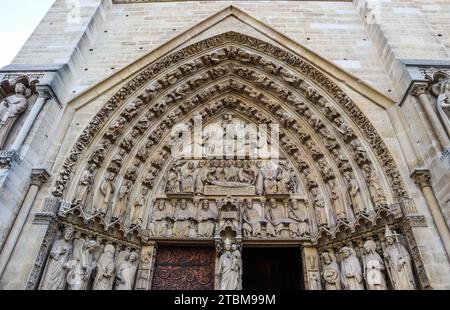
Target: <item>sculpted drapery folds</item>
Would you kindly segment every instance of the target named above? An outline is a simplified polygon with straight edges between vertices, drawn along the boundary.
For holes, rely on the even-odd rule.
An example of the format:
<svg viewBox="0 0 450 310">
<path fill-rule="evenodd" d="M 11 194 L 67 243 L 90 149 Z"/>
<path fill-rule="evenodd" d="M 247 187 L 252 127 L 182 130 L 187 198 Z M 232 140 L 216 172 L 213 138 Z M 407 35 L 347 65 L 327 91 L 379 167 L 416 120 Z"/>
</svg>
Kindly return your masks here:
<svg viewBox="0 0 450 310">
<path fill-rule="evenodd" d="M 448 136 L 450 137 L 450 78 L 448 78 L 441 83 L 440 92 L 440 93 L 437 99 L 437 108 L 438 114 L 445 130 L 446 130 Z"/>
<path fill-rule="evenodd" d="M 121 263 L 117 269 L 117 273 L 116 276 L 114 290 L 132 290 L 134 283 L 137 270 L 137 266 L 136 261 L 139 257 L 137 253 L 133 251 L 125 257 L 125 261 Z"/>
<path fill-rule="evenodd" d="M 79 244 L 81 249 L 74 249 L 74 254 L 71 260 L 67 265 L 69 270 L 67 274 L 67 281 L 69 290 L 88 290 L 88 285 L 91 279 L 92 273 L 96 267 L 96 263 L 94 257 L 94 252 L 97 246 L 97 242 L 94 240 L 80 240 Z"/>
<path fill-rule="evenodd" d="M 113 245 L 107 244 L 104 249 L 103 252 L 99 258 L 97 265 L 95 277 L 93 283 L 93 290 L 111 290 L 113 286 L 114 277 L 115 273 L 115 248 Z"/>
<path fill-rule="evenodd" d="M 334 255 L 324 252 L 322 255 L 323 260 L 322 277 L 325 284 L 325 290 L 342 290 L 341 279 L 341 275 L 339 266 L 336 261 Z"/>
<path fill-rule="evenodd" d="M 370 290 L 386 290 L 387 288 L 386 282 L 384 274 L 385 266 L 384 262 L 380 255 L 376 251 L 376 245 L 374 241 L 369 240 L 364 243 L 364 249 L 365 253 L 363 257 L 364 277 L 366 281 L 367 287 Z"/>
<path fill-rule="evenodd" d="M 115 179 L 115 173 L 110 173 L 102 182 L 99 189 L 98 189 L 97 193 L 93 207 L 94 213 L 99 212 L 104 215 L 106 215 L 110 205 L 113 196 L 115 191 L 114 181 Z"/>
<path fill-rule="evenodd" d="M 198 237 L 204 237 L 208 238 L 214 236 L 215 222 L 217 218 L 217 216 L 213 210 L 211 210 L 210 204 L 208 200 L 205 200 L 201 202 L 201 206 L 197 216 L 198 224 Z"/>
<path fill-rule="evenodd" d="M 224 251 L 221 255 L 219 259 L 218 269 L 216 275 L 219 279 L 220 287 L 221 290 L 238 290 L 242 289 L 241 285 L 242 277 L 241 279 L 242 271 L 242 264 L 241 253 L 236 244 L 232 244 L 231 240 L 226 239 L 224 243 Z"/>
<path fill-rule="evenodd" d="M 343 247 L 341 250 L 342 259 L 341 266 L 341 280 L 343 289 L 348 290 L 363 290 L 365 289 L 362 269 L 359 261 L 357 257 L 356 258 L 356 253 L 354 249 L 349 247 Z"/>
</svg>

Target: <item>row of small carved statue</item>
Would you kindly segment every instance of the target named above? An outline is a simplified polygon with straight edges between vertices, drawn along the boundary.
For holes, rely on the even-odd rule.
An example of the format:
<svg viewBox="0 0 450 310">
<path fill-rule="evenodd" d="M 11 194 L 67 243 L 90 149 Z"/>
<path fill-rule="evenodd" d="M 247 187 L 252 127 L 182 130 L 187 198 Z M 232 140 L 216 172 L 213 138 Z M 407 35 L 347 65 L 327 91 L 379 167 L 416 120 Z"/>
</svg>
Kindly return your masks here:
<svg viewBox="0 0 450 310">
<path fill-rule="evenodd" d="M 93 238 L 85 238 L 75 237 L 75 232 L 73 228 L 69 226 L 64 229 L 62 237 L 53 243 L 39 287 L 40 290 L 85 290 L 89 289 L 98 290 L 132 290 L 134 285 L 138 266 L 139 256 L 135 250 L 120 252 L 113 244 L 107 244 L 103 247 L 103 251 L 97 259 L 96 254 L 100 246 Z"/>
</svg>

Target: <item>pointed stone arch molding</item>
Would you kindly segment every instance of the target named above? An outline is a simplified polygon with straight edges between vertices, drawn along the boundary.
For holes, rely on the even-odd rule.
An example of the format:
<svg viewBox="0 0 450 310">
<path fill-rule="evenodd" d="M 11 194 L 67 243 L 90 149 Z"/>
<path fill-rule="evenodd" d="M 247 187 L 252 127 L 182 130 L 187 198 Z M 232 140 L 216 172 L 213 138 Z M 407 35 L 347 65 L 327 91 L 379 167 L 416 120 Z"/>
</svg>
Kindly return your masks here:
<svg viewBox="0 0 450 310">
<path fill-rule="evenodd" d="M 98 133 L 106 127 L 113 114 L 117 115 L 124 107 L 124 103 L 133 98 L 134 94 L 150 84 L 153 78 L 161 79 L 163 73 L 194 56 L 215 48 L 219 46 L 234 45 L 262 54 L 271 59 L 276 63 L 285 65 L 294 72 L 306 78 L 312 87 L 316 87 L 320 91 L 310 88 L 310 96 L 318 100 L 326 96 L 336 102 L 353 122 L 352 126 L 358 129 L 370 146 L 372 150 L 377 156 L 378 161 L 383 168 L 396 197 L 400 199 L 406 195 L 406 191 L 394 161 L 381 138 L 365 116 L 345 93 L 324 73 L 299 57 L 287 51 L 266 42 L 241 34 L 233 32 L 228 32 L 193 44 L 165 57 L 146 68 L 116 93 L 97 114 L 85 129 L 73 148 L 71 153 L 65 162 L 53 193 L 57 197 L 62 197 L 72 176 L 74 169 L 79 168 L 80 159 L 98 135 Z M 154 94 L 147 92 L 140 98 L 149 99 Z M 216 58 L 209 60 L 215 62 Z M 177 79 L 176 75 L 171 77 Z M 169 85 L 170 81 L 166 80 Z"/>
</svg>

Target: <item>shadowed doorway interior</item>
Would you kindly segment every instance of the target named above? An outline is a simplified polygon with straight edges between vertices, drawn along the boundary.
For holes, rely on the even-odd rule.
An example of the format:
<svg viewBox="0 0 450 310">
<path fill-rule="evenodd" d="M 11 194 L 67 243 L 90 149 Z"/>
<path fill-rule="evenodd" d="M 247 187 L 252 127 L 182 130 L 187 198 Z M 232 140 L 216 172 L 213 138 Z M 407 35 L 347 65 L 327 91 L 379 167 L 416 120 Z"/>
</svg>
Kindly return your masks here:
<svg viewBox="0 0 450 310">
<path fill-rule="evenodd" d="M 301 254 L 300 249 L 296 247 L 288 248 L 251 248 L 244 247 L 243 252 L 243 289 L 254 290 L 258 289 L 271 290 L 298 290 L 303 289 L 303 280 L 301 258 Z"/>
</svg>

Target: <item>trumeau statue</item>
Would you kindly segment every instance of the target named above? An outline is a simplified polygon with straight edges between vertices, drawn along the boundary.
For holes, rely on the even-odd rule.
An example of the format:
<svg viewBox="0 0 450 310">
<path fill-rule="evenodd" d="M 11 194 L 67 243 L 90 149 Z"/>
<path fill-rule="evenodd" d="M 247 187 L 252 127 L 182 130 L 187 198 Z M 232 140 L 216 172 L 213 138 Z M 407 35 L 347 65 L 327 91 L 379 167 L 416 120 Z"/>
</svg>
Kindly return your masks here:
<svg viewBox="0 0 450 310">
<path fill-rule="evenodd" d="M 71 227 L 66 227 L 63 233 L 63 238 L 55 241 L 51 249 L 47 264 L 41 283 L 40 290 L 64 290 L 66 285 L 67 265 L 72 255 L 73 247 L 72 242 L 74 233 L 74 229 Z"/>
<path fill-rule="evenodd" d="M 261 222 L 264 221 L 261 217 L 258 212 L 253 206 L 252 202 L 247 200 L 244 200 L 244 211 L 243 220 L 244 218 L 243 229 L 244 235 L 247 237 L 256 237 L 261 236 L 261 232 L 262 228 Z"/>
<path fill-rule="evenodd" d="M 86 199 L 91 188 L 93 181 L 94 177 L 95 165 L 90 165 L 82 174 L 79 182 L 74 201 L 75 205 L 76 204 L 84 205 L 86 203 Z"/>
<path fill-rule="evenodd" d="M 107 212 L 111 201 L 114 194 L 115 189 L 114 185 L 115 175 L 113 172 L 106 177 L 105 178 L 101 184 L 99 189 L 95 198 L 94 209 L 94 213 L 99 212 L 105 216 Z"/>
<path fill-rule="evenodd" d="M 325 290 L 342 290 L 341 281 L 341 277 L 339 267 L 334 256 L 334 255 L 328 253 L 327 251 L 322 254 L 323 262 L 323 266 L 322 277 L 325 284 Z"/>
<path fill-rule="evenodd" d="M 217 215 L 211 209 L 210 204 L 208 200 L 204 200 L 201 204 L 201 208 L 198 212 L 197 221 L 198 219 L 198 237 L 211 237 L 214 235 L 215 221 L 217 219 Z"/>
<path fill-rule="evenodd" d="M 232 245 L 231 241 L 227 238 L 224 243 L 224 253 L 220 256 L 218 269 L 216 275 L 219 279 L 220 286 L 220 290 L 237 290 L 241 289 L 241 278 L 242 262 L 240 250 L 238 249 L 236 245 Z"/>
<path fill-rule="evenodd" d="M 167 236 L 168 228 L 169 224 L 171 223 L 171 219 L 166 209 L 166 203 L 164 200 L 160 200 L 156 203 L 156 207 L 152 215 L 152 221 L 149 226 L 149 229 L 153 236 Z"/>
<path fill-rule="evenodd" d="M 132 290 L 134 283 L 137 270 L 137 266 L 136 262 L 138 258 L 138 254 L 134 251 L 126 256 L 125 261 L 120 264 L 117 270 L 114 289 L 117 290 Z"/>
<path fill-rule="evenodd" d="M 367 287 L 370 290 L 386 290 L 387 288 L 384 274 L 385 266 L 383 260 L 380 255 L 376 251 L 376 244 L 373 240 L 369 240 L 364 243 L 364 248 L 365 254 L 363 257 L 364 273 L 364 277 L 366 281 Z"/>
<path fill-rule="evenodd" d="M 440 93 L 437 99 L 437 108 L 438 114 L 445 130 L 446 130 L 448 136 L 450 137 L 450 79 L 446 79 L 448 80 L 443 81 L 440 88 Z"/>
<path fill-rule="evenodd" d="M 93 290 L 111 290 L 113 286 L 114 275 L 115 271 L 114 257 L 115 253 L 115 248 L 113 245 L 107 244 L 97 263 L 96 273 L 93 284 Z"/>
<path fill-rule="evenodd" d="M 385 236 L 387 245 L 384 251 L 384 256 L 386 260 L 386 264 L 389 276 L 395 290 L 416 290 L 416 285 L 413 274 L 412 267 L 411 258 L 408 252 L 404 246 L 396 239 L 396 235 L 387 227 L 385 232 Z"/>
<path fill-rule="evenodd" d="M 15 94 L 9 96 L 4 99 L 0 104 L 0 149 L 3 147 L 8 135 L 17 119 L 28 107 L 28 101 L 27 97 L 29 97 L 31 93 L 31 90 L 21 83 L 17 83 L 15 86 Z"/>
<path fill-rule="evenodd" d="M 341 270 L 341 280 L 343 289 L 348 290 L 364 290 L 364 281 L 361 266 L 354 249 L 347 247 L 343 247 L 341 250 L 342 255 Z"/>
<path fill-rule="evenodd" d="M 289 221 L 289 227 L 290 233 L 293 238 L 299 237 L 303 237 L 309 235 L 310 231 L 308 221 L 308 217 L 306 211 L 306 204 L 302 201 L 300 202 L 301 206 L 300 207 L 297 199 L 291 199 L 290 203 L 290 207 L 288 217 Z"/>
<path fill-rule="evenodd" d="M 94 240 L 91 240 L 82 242 L 81 251 L 77 251 L 77 253 L 67 265 L 69 270 L 67 276 L 67 282 L 69 286 L 69 290 L 87 290 L 91 277 L 92 272 L 96 267 L 94 252 L 97 246 L 97 242 Z"/>
</svg>

